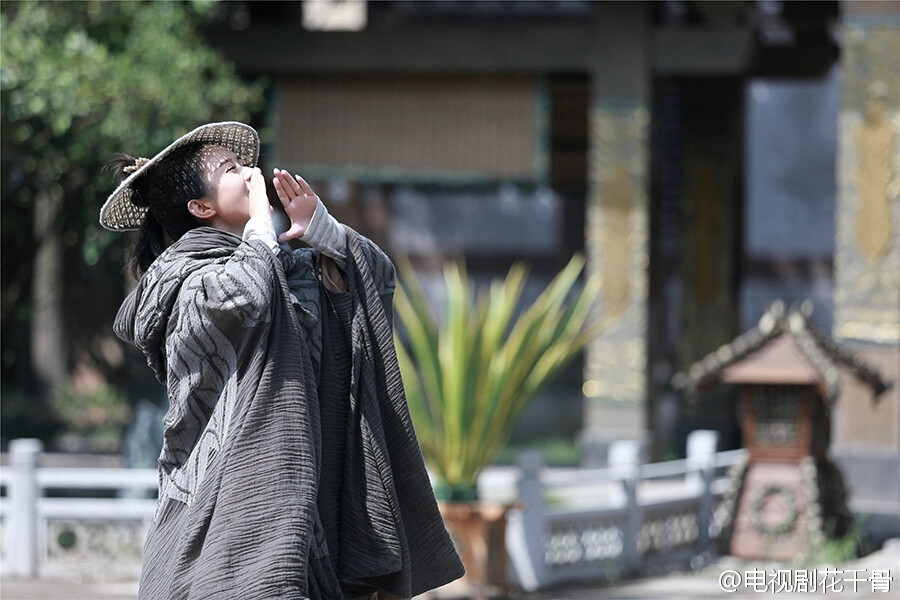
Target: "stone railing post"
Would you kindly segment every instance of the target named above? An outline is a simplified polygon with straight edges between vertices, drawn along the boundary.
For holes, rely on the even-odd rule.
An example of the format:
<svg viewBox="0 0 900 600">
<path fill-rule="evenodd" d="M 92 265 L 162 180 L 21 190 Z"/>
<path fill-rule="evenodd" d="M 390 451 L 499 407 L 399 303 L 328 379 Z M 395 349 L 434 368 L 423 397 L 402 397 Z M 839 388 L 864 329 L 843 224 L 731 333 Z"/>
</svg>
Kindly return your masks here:
<svg viewBox="0 0 900 600">
<path fill-rule="evenodd" d="M 626 519 L 623 530 L 624 546 L 624 569 L 628 572 L 634 571 L 640 564 L 640 552 L 638 546 L 638 537 L 640 532 L 642 517 L 642 512 L 638 500 L 638 483 L 640 475 L 641 453 L 642 443 L 637 440 L 618 440 L 611 443 L 609 449 L 609 467 L 621 482 L 626 500 Z"/>
<path fill-rule="evenodd" d="M 38 575 L 38 501 L 40 496 L 36 470 L 40 463 L 40 458 L 43 448 L 42 441 L 35 439 L 18 439 L 10 442 L 9 450 L 12 474 L 9 490 L 10 506 L 10 530 L 8 550 L 13 574 L 22 577 L 33 578 Z"/>
<path fill-rule="evenodd" d="M 520 587 L 526 591 L 535 591 L 547 583 L 543 544 L 545 525 L 544 488 L 540 475 L 544 465 L 542 453 L 536 450 L 528 450 L 519 454 L 517 461 L 520 472 L 517 482 L 517 501 L 520 509 L 510 515 L 510 526 L 507 530 L 507 545 Z"/>
<path fill-rule="evenodd" d="M 695 485 L 699 484 L 700 492 L 698 510 L 698 550 L 703 551 L 708 548 L 710 541 L 709 533 L 713 508 L 713 494 L 712 487 L 715 470 L 715 462 L 718 439 L 718 432 L 711 430 L 695 430 L 688 434 L 686 451 L 689 470 L 688 476 L 696 481 Z"/>
</svg>

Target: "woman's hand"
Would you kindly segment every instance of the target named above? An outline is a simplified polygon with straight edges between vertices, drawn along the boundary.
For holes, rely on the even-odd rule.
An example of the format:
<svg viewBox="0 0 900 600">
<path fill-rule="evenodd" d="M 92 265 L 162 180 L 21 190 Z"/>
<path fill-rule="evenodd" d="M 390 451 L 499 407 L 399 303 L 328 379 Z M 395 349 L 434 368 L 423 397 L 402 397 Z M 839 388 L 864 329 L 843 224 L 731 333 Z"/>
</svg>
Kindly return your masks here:
<svg viewBox="0 0 900 600">
<path fill-rule="evenodd" d="M 279 236 L 279 241 L 286 241 L 300 237 L 306 232 L 319 200 L 318 196 L 314 193 L 306 181 L 298 175 L 292 176 L 286 171 L 275 168 L 274 172 L 273 185 L 290 221 L 290 228 Z"/>
<path fill-rule="evenodd" d="M 248 211 L 251 218 L 257 215 L 267 215 L 272 213 L 272 209 L 267 196 L 265 184 L 265 180 L 259 168 L 253 168 L 244 170 L 248 186 L 249 204 Z"/>
</svg>

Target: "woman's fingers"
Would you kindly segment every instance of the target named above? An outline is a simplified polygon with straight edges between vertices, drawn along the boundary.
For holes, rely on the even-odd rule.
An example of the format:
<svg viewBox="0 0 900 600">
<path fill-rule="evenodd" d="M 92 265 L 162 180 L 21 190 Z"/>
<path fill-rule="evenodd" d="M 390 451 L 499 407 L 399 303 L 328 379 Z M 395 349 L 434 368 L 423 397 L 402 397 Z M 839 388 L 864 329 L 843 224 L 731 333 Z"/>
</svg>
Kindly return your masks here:
<svg viewBox="0 0 900 600">
<path fill-rule="evenodd" d="M 290 209 L 293 203 L 300 195 L 298 184 L 294 181 L 287 172 L 276 169 L 273 184 L 280 201 L 287 211 Z"/>
<path fill-rule="evenodd" d="M 262 214 L 266 212 L 271 212 L 271 207 L 268 200 L 265 187 L 265 181 L 260 172 L 252 172 L 248 184 L 249 206 L 249 213 L 251 217 L 257 214 Z"/>
<path fill-rule="evenodd" d="M 296 174 L 292 177 L 289 172 L 276 168 L 274 171 L 274 180 L 281 183 L 281 185 L 287 194 L 294 196 L 306 195 L 315 196 L 315 193 L 310 186 L 300 175 Z"/>
<path fill-rule="evenodd" d="M 276 175 L 273 179 L 273 184 L 277 195 L 282 204 L 287 207 L 290 204 L 291 198 L 287 191 L 286 191 L 281 179 Z"/>
<path fill-rule="evenodd" d="M 275 176 L 275 180 L 280 182 L 284 190 L 291 196 L 298 196 L 304 192 L 300 185 L 292 178 L 288 172 L 280 169 L 274 169 Z"/>
<path fill-rule="evenodd" d="M 299 174 L 295 174 L 296 182 L 303 193 L 311 195 L 315 195 L 313 191 L 309 185 Z"/>
<path fill-rule="evenodd" d="M 303 236 L 315 212 L 319 199 L 305 180 L 298 175 L 293 175 L 282 169 L 274 168 L 273 185 L 291 223 L 289 229 L 278 237 L 280 241 L 286 241 Z"/>
</svg>

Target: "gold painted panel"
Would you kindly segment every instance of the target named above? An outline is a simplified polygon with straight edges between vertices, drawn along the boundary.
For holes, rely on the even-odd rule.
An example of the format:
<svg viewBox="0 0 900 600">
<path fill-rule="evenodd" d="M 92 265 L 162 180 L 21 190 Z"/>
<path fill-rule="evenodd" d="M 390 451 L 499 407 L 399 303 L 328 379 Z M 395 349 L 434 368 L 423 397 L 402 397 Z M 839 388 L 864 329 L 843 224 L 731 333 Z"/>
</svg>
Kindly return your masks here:
<svg viewBox="0 0 900 600">
<path fill-rule="evenodd" d="M 835 332 L 836 337 L 883 343 L 897 343 L 900 339 L 900 174 L 900 28 L 847 25 L 844 32 L 845 46 L 842 61 L 845 85 L 839 127 L 837 227 L 835 262 Z"/>
<path fill-rule="evenodd" d="M 587 350 L 584 391 L 587 397 L 639 403 L 646 398 L 646 323 L 649 255 L 648 250 L 647 145 L 649 113 L 643 105 L 635 103 L 631 106 L 595 106 L 591 108 L 589 127 L 589 194 L 587 211 L 586 242 L 589 274 L 598 274 L 601 281 L 600 294 L 594 306 L 594 318 L 607 320 L 611 325 Z"/>
</svg>

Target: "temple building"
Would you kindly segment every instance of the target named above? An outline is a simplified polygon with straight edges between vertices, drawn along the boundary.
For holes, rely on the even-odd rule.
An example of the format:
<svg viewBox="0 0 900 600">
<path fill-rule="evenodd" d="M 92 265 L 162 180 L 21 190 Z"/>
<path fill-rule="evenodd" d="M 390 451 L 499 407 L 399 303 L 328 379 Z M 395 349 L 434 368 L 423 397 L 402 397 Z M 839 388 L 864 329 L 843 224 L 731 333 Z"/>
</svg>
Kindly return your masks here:
<svg viewBox="0 0 900 600">
<path fill-rule="evenodd" d="M 682 456 L 687 431 L 716 428 L 725 447 L 741 447 L 738 393 L 727 388 L 712 389 L 687 406 L 671 383 L 673 375 L 753 326 L 774 300 L 813 302 L 813 324 L 870 365 L 885 381 L 898 381 L 900 330 L 900 7 L 896 2 L 744 1 L 591 2 L 587 0 L 508 2 L 318 0 L 226 3 L 204 33 L 246 76 L 268 76 L 272 91 L 263 123 L 263 166 L 293 169 L 311 179 L 334 214 L 396 255 L 408 256 L 425 279 L 437 282 L 442 262 L 463 256 L 476 279 L 502 275 L 515 260 L 527 261 L 535 291 L 577 252 L 586 253 L 589 271 L 603 280 L 595 314 L 610 324 L 577 365 L 529 409 L 515 435 L 528 439 L 548 430 L 581 440 L 585 463 L 602 463 L 607 442 L 625 437 L 646 440 L 647 460 Z M 845 473 L 852 500 L 896 508 L 900 493 L 900 393 L 896 385 L 875 404 L 859 399 L 868 393 L 849 384 L 832 412 L 830 453 Z"/>
</svg>

